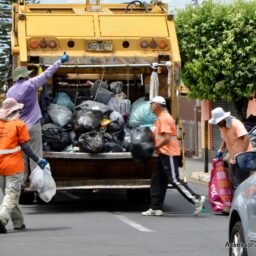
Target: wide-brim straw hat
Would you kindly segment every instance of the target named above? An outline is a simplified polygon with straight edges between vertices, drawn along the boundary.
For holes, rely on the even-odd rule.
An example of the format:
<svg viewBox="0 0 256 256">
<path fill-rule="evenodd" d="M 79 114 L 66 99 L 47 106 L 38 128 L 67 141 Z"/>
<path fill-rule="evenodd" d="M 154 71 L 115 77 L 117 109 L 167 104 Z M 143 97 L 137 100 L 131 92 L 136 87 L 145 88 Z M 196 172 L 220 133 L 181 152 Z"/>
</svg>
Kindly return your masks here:
<svg viewBox="0 0 256 256">
<path fill-rule="evenodd" d="M 226 118 L 230 116 L 230 112 L 226 112 L 220 107 L 218 107 L 216 108 L 211 111 L 212 117 L 209 121 L 210 124 L 215 125 L 217 124 Z"/>
<path fill-rule="evenodd" d="M 2 108 L 0 108 L 0 119 L 5 119 L 9 116 L 15 111 L 22 109 L 24 106 L 24 104 L 20 103 L 18 103 L 15 99 L 11 98 L 8 98 L 4 100 L 2 104 Z"/>
<path fill-rule="evenodd" d="M 15 82 L 17 81 L 21 78 L 25 78 L 29 76 L 33 71 L 34 70 L 28 70 L 26 67 L 22 66 L 21 67 L 17 67 L 13 72 L 13 81 Z"/>
</svg>

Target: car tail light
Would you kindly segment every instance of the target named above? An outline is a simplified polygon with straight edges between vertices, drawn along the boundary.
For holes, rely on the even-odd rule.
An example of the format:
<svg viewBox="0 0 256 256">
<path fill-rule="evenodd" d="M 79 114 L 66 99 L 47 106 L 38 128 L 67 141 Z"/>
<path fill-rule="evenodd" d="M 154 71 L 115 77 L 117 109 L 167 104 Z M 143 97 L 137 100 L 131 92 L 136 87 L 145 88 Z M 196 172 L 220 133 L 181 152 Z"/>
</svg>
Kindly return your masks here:
<svg viewBox="0 0 256 256">
<path fill-rule="evenodd" d="M 145 40 L 144 40 L 140 42 L 140 47 L 144 49 L 148 48 L 148 42 Z"/>
<path fill-rule="evenodd" d="M 29 47 L 32 49 L 34 49 L 38 48 L 38 42 L 35 40 L 31 40 L 29 43 Z"/>
<path fill-rule="evenodd" d="M 57 47 L 57 42 L 54 40 L 50 40 L 48 43 L 49 48 L 53 48 L 52 49 Z"/>
<path fill-rule="evenodd" d="M 166 41 L 164 40 L 160 40 L 158 43 L 158 48 L 160 49 L 164 49 L 168 47 L 168 45 Z"/>
<path fill-rule="evenodd" d="M 156 49 L 157 47 L 157 42 L 155 40 L 151 40 L 149 44 L 149 47 L 153 49 Z"/>
<path fill-rule="evenodd" d="M 39 42 L 39 46 L 42 48 L 47 48 L 48 44 L 46 40 L 42 40 Z"/>
</svg>

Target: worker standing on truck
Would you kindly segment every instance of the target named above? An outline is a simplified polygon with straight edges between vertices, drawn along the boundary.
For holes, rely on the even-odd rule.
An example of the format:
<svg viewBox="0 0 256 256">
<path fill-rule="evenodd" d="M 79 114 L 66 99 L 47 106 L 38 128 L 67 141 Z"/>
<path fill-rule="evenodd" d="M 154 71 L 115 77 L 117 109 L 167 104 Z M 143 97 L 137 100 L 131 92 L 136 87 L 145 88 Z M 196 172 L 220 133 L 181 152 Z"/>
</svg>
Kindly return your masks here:
<svg viewBox="0 0 256 256">
<path fill-rule="evenodd" d="M 155 142 L 155 149 L 158 154 L 158 157 L 156 167 L 153 171 L 151 179 L 150 194 L 151 199 L 150 204 L 150 209 L 142 213 L 142 215 L 149 216 L 159 216 L 163 215 L 162 207 L 166 193 L 168 183 L 170 183 L 190 202 L 195 205 L 194 215 L 198 216 L 204 206 L 205 196 L 201 196 L 193 192 L 191 188 L 188 187 L 187 183 L 183 182 L 179 177 L 178 164 L 181 153 L 177 136 L 177 131 L 174 119 L 173 118 L 166 109 L 166 102 L 164 98 L 160 96 L 156 96 L 151 101 L 151 110 L 157 117 L 154 128 Z"/>
<path fill-rule="evenodd" d="M 29 133 L 31 139 L 30 144 L 32 149 L 39 157 L 43 157 L 42 135 L 40 119 L 42 118 L 42 114 L 40 108 L 37 97 L 37 92 L 39 88 L 45 84 L 48 79 L 52 77 L 55 72 L 60 66 L 63 63 L 67 62 L 69 60 L 69 56 L 65 52 L 62 57 L 52 65 L 45 70 L 44 72 L 37 76 L 30 78 L 31 70 L 29 70 L 25 67 L 18 67 L 14 70 L 13 75 L 13 79 L 14 83 L 11 87 L 7 92 L 7 97 L 16 99 L 17 102 L 24 104 L 24 108 L 20 112 L 20 118 L 26 123 Z M 24 155 L 25 164 L 25 168 L 23 181 L 23 185 L 27 187 L 27 183 L 29 174 L 29 164 L 30 166 L 30 170 L 34 170 L 36 168 L 36 164 L 32 161 L 31 161 Z"/>
<path fill-rule="evenodd" d="M 15 230 L 20 230 L 25 229 L 24 219 L 21 211 L 18 205 L 23 178 L 24 164 L 22 155 L 22 151 L 38 165 L 43 169 L 48 164 L 47 160 L 41 158 L 32 151 L 29 145 L 29 141 L 30 139 L 27 128 L 24 122 L 20 118 L 19 110 L 23 109 L 24 105 L 11 98 L 8 98 L 3 101 L 2 108 L 0 108 L 0 188 L 4 196 L 2 204 L 0 207 L 0 233 L 5 233 L 7 232 L 5 227 L 11 218 Z"/>
</svg>

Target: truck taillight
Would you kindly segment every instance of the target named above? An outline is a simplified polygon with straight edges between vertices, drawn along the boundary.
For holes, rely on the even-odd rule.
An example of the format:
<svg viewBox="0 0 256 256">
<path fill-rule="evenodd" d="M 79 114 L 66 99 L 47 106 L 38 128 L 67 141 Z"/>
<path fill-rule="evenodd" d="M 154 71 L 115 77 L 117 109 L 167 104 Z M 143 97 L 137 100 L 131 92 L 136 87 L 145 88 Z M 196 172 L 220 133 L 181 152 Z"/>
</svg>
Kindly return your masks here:
<svg viewBox="0 0 256 256">
<path fill-rule="evenodd" d="M 157 43 L 154 39 L 150 41 L 149 46 L 150 48 L 155 49 L 157 48 Z"/>
<path fill-rule="evenodd" d="M 57 47 L 57 42 L 54 40 L 50 40 L 48 43 L 49 48 L 53 48 L 52 49 Z"/>
<path fill-rule="evenodd" d="M 164 49 L 168 47 L 168 45 L 166 41 L 164 40 L 160 40 L 158 43 L 158 48 L 160 49 Z"/>
<path fill-rule="evenodd" d="M 38 42 L 35 40 L 31 40 L 29 43 L 29 47 L 32 49 L 34 49 L 38 48 Z"/>
<path fill-rule="evenodd" d="M 142 40 L 140 43 L 140 47 L 144 49 L 148 48 L 148 42 L 146 40 Z"/>
<path fill-rule="evenodd" d="M 47 48 L 48 44 L 46 40 L 42 40 L 39 42 L 39 46 L 42 48 Z"/>
</svg>

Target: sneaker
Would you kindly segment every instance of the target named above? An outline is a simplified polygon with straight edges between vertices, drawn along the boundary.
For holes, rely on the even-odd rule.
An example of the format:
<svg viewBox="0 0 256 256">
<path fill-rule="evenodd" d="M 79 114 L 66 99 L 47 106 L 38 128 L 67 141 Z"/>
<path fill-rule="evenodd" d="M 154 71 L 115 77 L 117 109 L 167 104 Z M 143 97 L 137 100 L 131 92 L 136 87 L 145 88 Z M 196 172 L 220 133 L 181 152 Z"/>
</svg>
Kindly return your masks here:
<svg viewBox="0 0 256 256">
<path fill-rule="evenodd" d="M 163 215 L 163 211 L 161 210 L 154 210 L 150 208 L 150 209 L 146 211 L 141 213 L 142 215 L 147 216 L 162 216 Z"/>
<path fill-rule="evenodd" d="M 194 215 L 197 216 L 199 215 L 202 210 L 205 206 L 204 204 L 205 202 L 205 196 L 200 196 L 200 199 L 197 200 L 195 204 L 195 208 Z"/>
<path fill-rule="evenodd" d="M 26 228 L 25 224 L 23 224 L 19 227 L 14 227 L 14 230 L 25 230 Z"/>
<path fill-rule="evenodd" d="M 7 233 L 7 231 L 4 224 L 0 221 L 0 233 Z"/>
</svg>

